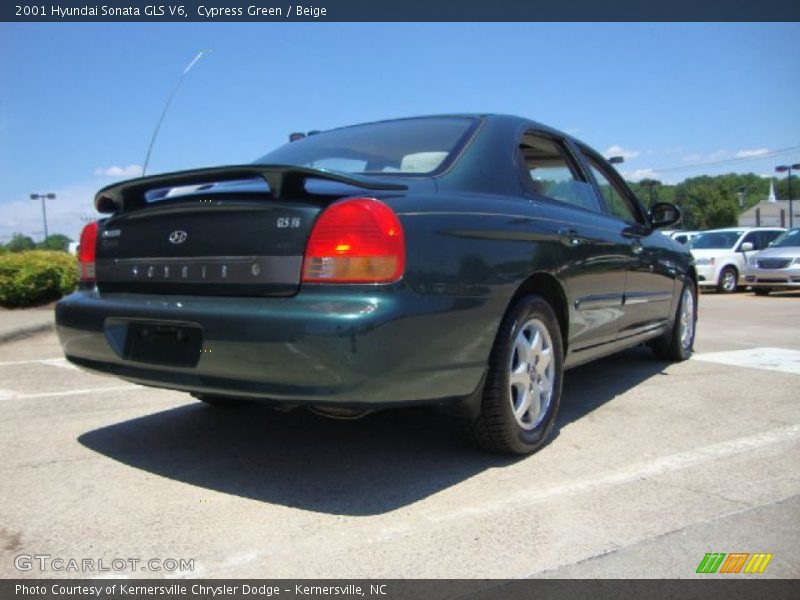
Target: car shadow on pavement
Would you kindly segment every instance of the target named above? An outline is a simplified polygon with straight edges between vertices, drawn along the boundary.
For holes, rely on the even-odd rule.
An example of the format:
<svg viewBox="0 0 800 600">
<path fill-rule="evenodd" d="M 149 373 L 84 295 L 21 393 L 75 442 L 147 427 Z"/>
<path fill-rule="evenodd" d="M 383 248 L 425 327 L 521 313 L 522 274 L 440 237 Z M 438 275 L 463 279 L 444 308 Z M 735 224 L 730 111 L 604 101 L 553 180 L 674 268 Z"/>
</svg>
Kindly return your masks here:
<svg viewBox="0 0 800 600">
<path fill-rule="evenodd" d="M 641 345 L 611 356 L 577 367 L 566 372 L 560 409 L 551 439 L 555 439 L 559 431 L 570 423 L 578 420 L 620 395 L 627 392 L 642 382 L 655 376 L 669 376 L 663 371 L 671 363 L 656 358 L 648 347 Z"/>
<path fill-rule="evenodd" d="M 507 466 L 525 458 L 486 454 L 468 447 L 449 432 L 443 419 L 431 409 L 413 408 L 379 412 L 355 421 L 334 421 L 300 410 L 282 414 L 260 403 L 250 403 L 234 408 L 214 408 L 197 402 L 93 430 L 80 436 L 78 441 L 86 447 L 129 466 L 184 483 L 260 501 L 331 514 L 372 515 L 395 510 L 460 483 L 487 469 Z M 665 364 L 630 352 L 567 372 L 564 398 L 553 438 L 561 428 L 661 370 Z"/>
</svg>

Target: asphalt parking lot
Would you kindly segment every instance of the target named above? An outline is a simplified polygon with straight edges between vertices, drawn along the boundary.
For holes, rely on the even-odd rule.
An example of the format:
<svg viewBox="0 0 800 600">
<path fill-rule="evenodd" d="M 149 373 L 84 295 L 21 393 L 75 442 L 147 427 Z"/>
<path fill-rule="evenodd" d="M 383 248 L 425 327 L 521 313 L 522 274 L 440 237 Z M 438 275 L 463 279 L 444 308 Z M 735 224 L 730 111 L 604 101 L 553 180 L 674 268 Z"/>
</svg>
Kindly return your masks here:
<svg viewBox="0 0 800 600">
<path fill-rule="evenodd" d="M 155 572 L 127 569 L 120 576 L 278 577 L 693 577 L 706 552 L 768 552 L 774 557 L 761 577 L 800 577 L 800 294 L 722 296 L 702 294 L 695 359 L 677 365 L 658 361 L 643 347 L 567 372 L 562 407 L 552 442 L 532 457 L 513 459 L 481 454 L 453 440 L 435 413 L 420 409 L 386 412 L 353 422 L 330 421 L 301 411 L 283 414 L 257 404 L 226 411 L 207 407 L 184 394 L 148 389 L 77 370 L 64 362 L 52 331 L 0 344 L 0 577 L 92 576 L 96 574 L 15 568 L 15 557 L 34 554 L 66 559 L 194 559 L 193 570 Z"/>
</svg>

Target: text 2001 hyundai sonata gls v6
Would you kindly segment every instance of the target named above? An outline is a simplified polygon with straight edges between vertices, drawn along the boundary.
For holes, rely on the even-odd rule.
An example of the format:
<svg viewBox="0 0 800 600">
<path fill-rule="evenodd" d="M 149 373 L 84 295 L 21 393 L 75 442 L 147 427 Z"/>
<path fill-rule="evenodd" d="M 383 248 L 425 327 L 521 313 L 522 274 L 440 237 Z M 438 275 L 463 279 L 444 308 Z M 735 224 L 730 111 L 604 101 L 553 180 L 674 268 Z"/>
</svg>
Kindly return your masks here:
<svg viewBox="0 0 800 600">
<path fill-rule="evenodd" d="M 491 450 L 515 453 L 533 452 L 548 437 L 559 405 L 564 369 L 648 341 L 660 357 L 681 361 L 692 353 L 696 316 L 696 275 L 689 251 L 655 230 L 676 223 L 680 212 L 670 204 L 656 204 L 648 214 L 614 169 L 597 153 L 571 137 L 523 118 L 494 115 L 454 115 L 393 120 L 332 130 L 291 142 L 251 164 L 180 172 L 137 179 L 106 187 L 96 195 L 97 210 L 110 215 L 83 230 L 79 255 L 83 287 L 56 305 L 58 332 L 67 358 L 77 365 L 147 385 L 185 391 L 211 403 L 246 397 L 341 414 L 412 403 L 436 403 L 447 409 L 477 443 Z"/>
</svg>

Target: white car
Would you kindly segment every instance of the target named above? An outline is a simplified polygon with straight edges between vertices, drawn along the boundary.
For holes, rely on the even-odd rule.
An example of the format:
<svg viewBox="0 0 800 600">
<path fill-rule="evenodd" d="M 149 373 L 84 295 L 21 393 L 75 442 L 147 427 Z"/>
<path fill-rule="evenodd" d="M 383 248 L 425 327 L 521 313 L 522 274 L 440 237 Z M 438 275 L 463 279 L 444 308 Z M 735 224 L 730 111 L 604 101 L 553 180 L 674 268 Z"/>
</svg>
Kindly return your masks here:
<svg viewBox="0 0 800 600">
<path fill-rule="evenodd" d="M 690 246 L 695 262 L 700 289 L 714 288 L 721 292 L 728 293 L 735 292 L 740 285 L 745 285 L 744 279 L 748 255 L 768 247 L 769 243 L 786 230 L 782 228 L 739 228 L 712 229 L 700 233 L 691 240 Z"/>
</svg>

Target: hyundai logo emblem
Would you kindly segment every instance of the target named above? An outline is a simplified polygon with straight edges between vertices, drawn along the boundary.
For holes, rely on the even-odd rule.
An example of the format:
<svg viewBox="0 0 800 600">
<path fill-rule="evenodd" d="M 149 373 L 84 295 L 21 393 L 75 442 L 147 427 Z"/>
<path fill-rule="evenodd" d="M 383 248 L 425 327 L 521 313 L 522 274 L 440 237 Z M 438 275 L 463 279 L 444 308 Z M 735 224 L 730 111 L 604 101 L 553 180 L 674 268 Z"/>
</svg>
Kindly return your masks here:
<svg viewBox="0 0 800 600">
<path fill-rule="evenodd" d="M 177 230 L 170 233 L 168 240 L 173 244 L 179 244 L 183 243 L 187 240 L 188 236 L 187 232 L 181 230 Z"/>
</svg>

